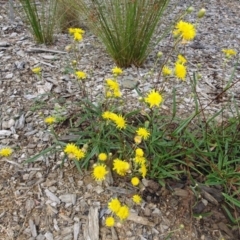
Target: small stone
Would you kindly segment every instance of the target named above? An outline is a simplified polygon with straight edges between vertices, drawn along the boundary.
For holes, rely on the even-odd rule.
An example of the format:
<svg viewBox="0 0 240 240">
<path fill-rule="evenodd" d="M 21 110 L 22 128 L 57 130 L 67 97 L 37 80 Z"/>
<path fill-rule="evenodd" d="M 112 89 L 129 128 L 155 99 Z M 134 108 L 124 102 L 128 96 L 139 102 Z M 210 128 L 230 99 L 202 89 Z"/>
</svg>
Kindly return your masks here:
<svg viewBox="0 0 240 240">
<path fill-rule="evenodd" d="M 11 131 L 7 130 L 0 130 L 0 137 L 3 136 L 9 136 L 13 133 Z"/>
<path fill-rule="evenodd" d="M 47 189 L 46 188 L 45 192 L 47 196 L 50 200 L 59 204 L 60 204 L 60 199 L 54 194 Z"/>
<path fill-rule="evenodd" d="M 62 202 L 67 203 L 72 203 L 74 205 L 76 202 L 76 194 L 67 194 L 59 196 L 59 198 Z"/>
<path fill-rule="evenodd" d="M 139 84 L 139 81 L 132 77 L 128 77 L 124 78 L 121 82 L 121 84 L 123 88 L 132 89 L 136 88 Z"/>
<path fill-rule="evenodd" d="M 13 73 L 10 73 L 6 75 L 5 78 L 6 79 L 11 79 L 13 77 Z"/>
<path fill-rule="evenodd" d="M 53 234 L 50 232 L 46 232 L 45 235 L 44 235 L 47 240 L 53 240 Z"/>
</svg>

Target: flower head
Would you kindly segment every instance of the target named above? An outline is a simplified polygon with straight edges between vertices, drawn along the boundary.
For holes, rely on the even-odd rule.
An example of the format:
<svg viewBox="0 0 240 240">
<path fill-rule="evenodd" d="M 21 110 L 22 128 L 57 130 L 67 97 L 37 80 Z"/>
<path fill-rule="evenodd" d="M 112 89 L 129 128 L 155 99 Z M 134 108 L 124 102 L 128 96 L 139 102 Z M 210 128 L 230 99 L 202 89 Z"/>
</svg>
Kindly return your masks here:
<svg viewBox="0 0 240 240">
<path fill-rule="evenodd" d="M 136 194 L 136 196 L 135 194 L 132 198 L 133 202 L 137 204 L 141 203 L 142 199 L 141 196 L 140 196 Z"/>
<path fill-rule="evenodd" d="M 176 77 L 184 81 L 186 77 L 187 72 L 186 67 L 182 64 L 178 62 L 176 62 L 175 67 L 175 73 Z"/>
<path fill-rule="evenodd" d="M 129 210 L 128 206 L 124 205 L 123 206 L 122 205 L 116 214 L 120 219 L 122 221 L 128 218 L 129 214 Z"/>
<path fill-rule="evenodd" d="M 107 217 L 105 221 L 105 225 L 108 227 L 110 227 L 114 226 L 115 222 L 115 219 L 111 216 L 109 217 Z"/>
<path fill-rule="evenodd" d="M 130 168 L 130 164 L 128 162 L 121 160 L 117 158 L 118 159 L 114 159 L 113 162 L 113 170 L 115 170 L 119 175 L 124 176 L 125 176 L 127 172 L 128 172 Z"/>
<path fill-rule="evenodd" d="M 32 69 L 32 72 L 39 75 L 42 70 L 42 68 L 40 67 L 36 67 Z"/>
<path fill-rule="evenodd" d="M 169 67 L 165 66 L 164 66 L 162 71 L 164 76 L 168 76 L 171 75 L 172 71 Z"/>
<path fill-rule="evenodd" d="M 235 55 L 238 53 L 233 49 L 222 49 L 222 51 L 228 59 L 229 57 L 230 59 L 230 57 Z"/>
<path fill-rule="evenodd" d="M 133 177 L 131 180 L 131 182 L 133 186 L 137 186 L 138 185 L 140 181 L 138 177 Z"/>
<path fill-rule="evenodd" d="M 123 71 L 122 70 L 121 68 L 115 67 L 112 69 L 112 73 L 116 76 L 117 76 L 121 75 Z"/>
<path fill-rule="evenodd" d="M 50 117 L 46 117 L 44 120 L 44 122 L 50 125 L 56 122 L 56 118 L 52 116 L 48 116 Z"/>
<path fill-rule="evenodd" d="M 121 206 L 121 205 L 120 201 L 116 198 L 113 198 L 113 200 L 112 198 L 108 204 L 108 209 L 112 211 L 113 213 L 117 213 L 119 210 Z"/>
<path fill-rule="evenodd" d="M 81 41 L 83 39 L 82 34 L 78 33 L 80 32 L 75 32 L 74 35 L 74 40 L 77 41 Z"/>
<path fill-rule="evenodd" d="M 72 35 L 73 35 L 74 40 L 77 41 L 81 41 L 83 37 L 82 38 L 82 33 L 83 35 L 85 31 L 80 28 L 69 28 L 69 34 Z"/>
<path fill-rule="evenodd" d="M 142 149 L 141 148 L 137 148 L 135 151 L 136 156 L 143 157 L 144 153 Z"/>
<path fill-rule="evenodd" d="M 113 120 L 118 116 L 116 114 L 109 111 L 105 111 L 102 115 L 103 119 L 109 120 Z"/>
<path fill-rule="evenodd" d="M 186 62 L 187 64 L 187 62 L 186 58 L 182 55 L 178 55 L 178 59 L 177 62 L 184 65 Z"/>
<path fill-rule="evenodd" d="M 83 151 L 76 146 L 76 145 L 72 143 L 68 143 L 70 144 L 67 144 L 64 150 L 64 151 L 68 156 L 70 159 L 74 159 L 78 160 L 82 159 L 85 155 L 84 151 Z"/>
<path fill-rule="evenodd" d="M 139 171 L 142 175 L 143 179 L 144 178 L 146 177 L 147 169 L 145 164 L 142 164 L 139 170 Z"/>
<path fill-rule="evenodd" d="M 106 161 L 107 159 L 107 154 L 105 153 L 101 153 L 98 155 L 98 159 L 101 161 Z"/>
<path fill-rule="evenodd" d="M 108 97 L 114 97 L 116 98 L 121 97 L 121 94 L 119 85 L 117 81 L 115 80 L 110 79 L 106 79 L 107 88 L 106 95 Z"/>
<path fill-rule="evenodd" d="M 198 18 L 200 18 L 204 17 L 206 13 L 206 9 L 205 8 L 201 8 L 203 9 L 200 9 L 197 15 Z"/>
<path fill-rule="evenodd" d="M 86 77 L 86 73 L 85 73 L 82 71 L 76 71 L 75 74 L 76 75 L 78 79 L 85 79 Z"/>
<path fill-rule="evenodd" d="M 149 135 L 150 137 L 150 132 L 145 128 L 138 128 L 136 131 L 137 135 L 143 138 L 144 140 L 148 139 Z"/>
<path fill-rule="evenodd" d="M 193 40 L 196 35 L 196 31 L 194 25 L 190 23 L 186 22 L 185 22 L 181 20 L 182 21 L 180 21 L 176 24 L 174 32 L 173 32 L 175 36 L 181 36 L 183 40 L 189 41 Z"/>
<path fill-rule="evenodd" d="M 100 164 L 95 166 L 94 167 L 93 172 L 92 174 L 95 180 L 97 181 L 101 181 L 105 179 L 106 175 L 109 172 L 106 169 L 106 165 Z"/>
<path fill-rule="evenodd" d="M 163 99 L 159 92 L 158 92 L 154 90 L 153 90 L 149 93 L 148 94 L 146 98 L 145 96 L 145 102 L 149 103 L 150 104 L 150 108 L 155 107 L 153 106 L 158 106 L 162 103 Z"/>
<path fill-rule="evenodd" d="M 137 134 L 134 138 L 134 141 L 137 145 L 141 143 L 142 141 L 142 137 L 138 135 Z"/>
<path fill-rule="evenodd" d="M 7 157 L 11 155 L 13 151 L 10 147 L 7 147 L 0 149 L 0 156 L 5 157 Z"/>
<path fill-rule="evenodd" d="M 145 164 L 146 160 L 145 157 L 136 155 L 134 159 L 134 160 L 136 164 L 141 164 L 139 165 Z"/>
<path fill-rule="evenodd" d="M 124 117 L 120 116 L 122 115 L 117 115 L 115 119 L 113 120 L 117 127 L 117 128 L 122 129 L 122 128 L 126 128 L 126 123 Z"/>
</svg>

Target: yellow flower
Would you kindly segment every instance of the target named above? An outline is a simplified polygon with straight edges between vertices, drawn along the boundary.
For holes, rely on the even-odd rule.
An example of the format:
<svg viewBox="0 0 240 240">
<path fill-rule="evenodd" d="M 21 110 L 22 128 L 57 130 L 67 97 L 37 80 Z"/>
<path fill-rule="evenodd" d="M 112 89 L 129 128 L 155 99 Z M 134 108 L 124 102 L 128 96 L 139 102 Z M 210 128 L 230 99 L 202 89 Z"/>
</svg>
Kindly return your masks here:
<svg viewBox="0 0 240 240">
<path fill-rule="evenodd" d="M 166 76 L 171 75 L 172 71 L 169 67 L 165 66 L 164 66 L 162 71 L 164 76 Z"/>
<path fill-rule="evenodd" d="M 124 117 L 120 116 L 122 115 L 117 115 L 113 120 L 114 122 L 117 126 L 117 128 L 122 129 L 122 128 L 126 128 L 126 123 Z"/>
<path fill-rule="evenodd" d="M 105 221 L 105 225 L 108 227 L 110 227 L 114 226 L 115 222 L 115 219 L 114 218 L 110 216 L 111 217 L 107 217 Z"/>
<path fill-rule="evenodd" d="M 64 150 L 64 151 L 68 156 L 70 159 L 74 159 L 78 160 L 82 159 L 85 155 L 84 151 L 83 151 L 76 146 L 76 145 L 72 143 L 68 143 L 70 144 L 67 144 Z"/>
<path fill-rule="evenodd" d="M 78 79 L 85 79 L 86 77 L 86 73 L 85 73 L 82 71 L 76 71 L 75 74 L 76 75 Z"/>
<path fill-rule="evenodd" d="M 11 148 L 7 147 L 0 149 L 0 156 L 5 157 L 7 157 L 11 155 L 13 151 Z"/>
<path fill-rule="evenodd" d="M 222 49 L 222 52 L 227 56 L 225 57 L 230 58 L 230 57 L 235 55 L 238 53 L 233 49 Z"/>
<path fill-rule="evenodd" d="M 112 73 L 116 76 L 121 75 L 123 71 L 122 70 L 121 68 L 115 67 L 112 69 Z"/>
<path fill-rule="evenodd" d="M 121 205 L 120 201 L 116 198 L 113 198 L 113 200 L 112 198 L 108 204 L 108 209 L 112 211 L 113 213 L 117 213 L 119 210 L 121 206 Z"/>
<path fill-rule="evenodd" d="M 56 122 L 56 118 L 52 116 L 50 116 L 44 119 L 45 124 L 46 123 L 50 125 Z"/>
<path fill-rule="evenodd" d="M 138 128 L 136 132 L 138 136 L 142 137 L 145 141 L 150 135 L 150 132 L 145 128 Z"/>
<path fill-rule="evenodd" d="M 118 159 L 114 159 L 113 162 L 113 170 L 115 170 L 118 174 L 122 176 L 127 175 L 125 174 L 129 171 L 130 167 L 130 164 L 128 162 L 121 160 L 117 158 Z"/>
<path fill-rule="evenodd" d="M 120 90 L 117 90 L 113 92 L 113 97 L 118 98 L 122 97 L 121 96 L 121 94 Z"/>
<path fill-rule="evenodd" d="M 40 74 L 40 73 L 42 70 L 42 68 L 40 67 L 36 67 L 32 69 L 32 72 L 36 74 Z"/>
<path fill-rule="evenodd" d="M 137 148 L 135 152 L 136 154 L 136 156 L 143 157 L 144 153 L 142 149 L 141 148 Z"/>
<path fill-rule="evenodd" d="M 115 80 L 110 79 L 106 79 L 106 83 L 108 87 L 112 90 L 118 90 L 119 89 L 119 85 L 117 81 Z"/>
<path fill-rule="evenodd" d="M 178 55 L 178 58 L 177 62 L 184 65 L 187 61 L 185 57 L 181 55 Z"/>
<path fill-rule="evenodd" d="M 127 218 L 129 215 L 129 210 L 128 206 L 124 205 L 122 206 L 121 206 L 119 210 L 116 214 L 120 219 L 121 221 L 127 219 Z"/>
<path fill-rule="evenodd" d="M 140 196 L 136 194 L 136 196 L 135 194 L 132 198 L 133 202 L 135 202 L 137 204 L 141 203 L 142 199 L 141 196 Z"/>
<path fill-rule="evenodd" d="M 83 151 L 83 150 L 78 148 L 76 152 L 75 150 L 75 158 L 78 160 L 82 159 L 85 155 L 85 151 Z"/>
<path fill-rule="evenodd" d="M 133 186 L 137 186 L 138 185 L 140 181 L 138 177 L 133 177 L 131 180 L 131 182 Z"/>
<path fill-rule="evenodd" d="M 93 172 L 93 176 L 96 181 L 101 181 L 105 179 L 106 175 L 109 172 L 106 169 L 106 165 L 100 164 L 95 166 L 94 167 Z"/>
<path fill-rule="evenodd" d="M 80 32 L 75 32 L 74 35 L 74 40 L 77 41 L 81 41 L 83 39 L 82 34 L 78 33 Z"/>
<path fill-rule="evenodd" d="M 145 99 L 145 103 L 146 102 L 150 104 L 150 108 L 154 107 L 155 106 L 159 106 L 163 100 L 163 99 L 159 92 L 158 92 L 154 90 L 152 90 L 147 96 Z"/>
<path fill-rule="evenodd" d="M 136 162 L 134 163 L 141 164 L 139 165 L 145 164 L 146 160 L 145 157 L 141 156 L 135 156 L 134 161 Z"/>
<path fill-rule="evenodd" d="M 186 22 L 185 22 L 181 20 L 182 21 L 180 21 L 176 24 L 174 32 L 173 32 L 175 36 L 179 36 L 179 34 L 182 38 L 184 40 L 188 41 L 193 40 L 196 35 L 196 31 L 194 25 L 190 23 Z"/>
<path fill-rule="evenodd" d="M 146 177 L 147 169 L 145 164 L 142 164 L 140 170 L 139 168 L 139 172 L 143 175 L 142 176 L 144 179 Z"/>
<path fill-rule="evenodd" d="M 176 61 L 175 69 L 175 73 L 176 77 L 184 81 L 186 77 L 187 71 L 185 66 L 184 65 L 177 62 Z"/>
<path fill-rule="evenodd" d="M 142 137 L 138 135 L 134 137 L 134 141 L 137 145 L 141 143 L 142 141 Z"/>
<path fill-rule="evenodd" d="M 98 159 L 101 161 L 106 161 L 107 159 L 107 154 L 105 153 L 101 153 L 98 155 Z"/>
<path fill-rule="evenodd" d="M 112 120 L 116 118 L 118 116 L 116 114 L 109 111 L 105 111 L 102 115 L 103 118 L 108 120 Z"/>
</svg>

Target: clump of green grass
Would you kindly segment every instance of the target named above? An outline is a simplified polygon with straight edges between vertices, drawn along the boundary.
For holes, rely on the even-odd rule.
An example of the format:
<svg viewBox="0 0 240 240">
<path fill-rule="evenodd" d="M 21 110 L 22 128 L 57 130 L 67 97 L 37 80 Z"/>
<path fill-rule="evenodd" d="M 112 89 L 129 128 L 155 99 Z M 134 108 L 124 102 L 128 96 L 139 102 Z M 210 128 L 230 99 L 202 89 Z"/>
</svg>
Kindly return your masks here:
<svg viewBox="0 0 240 240">
<path fill-rule="evenodd" d="M 24 11 L 20 13 L 20 15 L 25 23 L 26 22 L 34 38 L 37 43 L 52 44 L 54 41 L 54 31 L 56 31 L 57 21 L 56 20 L 57 7 L 58 1 L 56 0 L 45 1 L 43 0 L 38 1 L 34 0 L 19 0 L 23 10 Z"/>
<path fill-rule="evenodd" d="M 87 24 L 91 30 L 104 44 L 108 53 L 114 60 L 117 65 L 121 67 L 127 67 L 133 64 L 137 66 L 141 66 L 152 49 L 153 44 L 150 44 L 153 38 L 155 31 L 158 26 L 162 16 L 170 0 L 143 0 L 139 1 L 131 0 L 118 0 L 114 1 L 110 0 L 104 0 L 88 1 L 82 0 L 78 1 L 72 0 L 74 8 L 77 8 L 80 13 L 85 19 Z M 160 32 L 163 36 L 164 31 Z"/>
</svg>

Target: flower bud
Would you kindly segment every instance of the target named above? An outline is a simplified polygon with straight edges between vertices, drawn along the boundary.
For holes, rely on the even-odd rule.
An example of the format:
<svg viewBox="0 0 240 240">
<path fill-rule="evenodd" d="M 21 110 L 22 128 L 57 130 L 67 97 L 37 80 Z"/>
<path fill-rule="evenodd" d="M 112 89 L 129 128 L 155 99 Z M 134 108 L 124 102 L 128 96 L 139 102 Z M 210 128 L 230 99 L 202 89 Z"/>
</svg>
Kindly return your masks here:
<svg viewBox="0 0 240 240">
<path fill-rule="evenodd" d="M 72 47 L 71 45 L 67 45 L 65 48 L 66 51 L 70 51 Z"/>
<path fill-rule="evenodd" d="M 76 60 L 73 60 L 72 63 L 73 66 L 76 66 L 77 62 Z"/>
<path fill-rule="evenodd" d="M 207 9 L 204 8 L 200 9 L 197 15 L 198 18 L 201 18 L 205 16 L 206 10 Z"/>
<path fill-rule="evenodd" d="M 158 58 L 161 58 L 163 54 L 162 52 L 158 52 L 157 55 Z"/>
<path fill-rule="evenodd" d="M 187 9 L 187 13 L 192 13 L 190 12 L 194 11 L 194 7 L 190 6 L 192 7 L 190 7 Z"/>
</svg>

